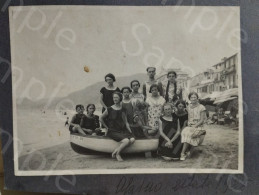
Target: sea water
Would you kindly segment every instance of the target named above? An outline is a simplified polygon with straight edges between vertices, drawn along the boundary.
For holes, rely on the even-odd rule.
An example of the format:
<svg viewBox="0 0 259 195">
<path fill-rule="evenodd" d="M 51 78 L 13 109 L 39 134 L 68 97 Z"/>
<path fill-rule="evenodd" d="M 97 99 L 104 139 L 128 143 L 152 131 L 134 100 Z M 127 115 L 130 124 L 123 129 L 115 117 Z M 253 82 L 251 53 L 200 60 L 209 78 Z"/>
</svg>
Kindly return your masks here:
<svg viewBox="0 0 259 195">
<path fill-rule="evenodd" d="M 17 114 L 17 130 L 18 148 L 19 156 L 30 153 L 36 150 L 39 150 L 45 148 L 54 146 L 69 141 L 70 137 L 68 126 L 65 127 L 65 122 L 69 116 L 69 123 L 76 111 L 70 110 L 64 111 L 50 110 L 46 110 L 45 113 L 43 111 L 34 109 L 35 110 L 22 109 L 18 109 Z M 100 115 L 101 113 L 99 109 L 94 114 Z M 66 112 L 66 115 L 63 113 Z"/>
</svg>

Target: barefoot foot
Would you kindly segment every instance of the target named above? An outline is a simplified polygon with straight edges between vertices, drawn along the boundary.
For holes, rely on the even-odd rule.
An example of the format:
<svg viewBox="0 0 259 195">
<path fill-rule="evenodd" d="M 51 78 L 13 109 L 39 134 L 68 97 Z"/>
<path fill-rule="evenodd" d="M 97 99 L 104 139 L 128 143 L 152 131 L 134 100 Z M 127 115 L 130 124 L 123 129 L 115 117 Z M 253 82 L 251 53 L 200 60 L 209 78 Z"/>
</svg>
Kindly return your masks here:
<svg viewBox="0 0 259 195">
<path fill-rule="evenodd" d="M 117 161 L 122 162 L 123 160 L 119 154 L 116 154 L 116 157 Z"/>
<path fill-rule="evenodd" d="M 117 151 L 116 148 L 112 154 L 112 158 L 116 158 L 115 157 L 117 153 Z"/>
</svg>

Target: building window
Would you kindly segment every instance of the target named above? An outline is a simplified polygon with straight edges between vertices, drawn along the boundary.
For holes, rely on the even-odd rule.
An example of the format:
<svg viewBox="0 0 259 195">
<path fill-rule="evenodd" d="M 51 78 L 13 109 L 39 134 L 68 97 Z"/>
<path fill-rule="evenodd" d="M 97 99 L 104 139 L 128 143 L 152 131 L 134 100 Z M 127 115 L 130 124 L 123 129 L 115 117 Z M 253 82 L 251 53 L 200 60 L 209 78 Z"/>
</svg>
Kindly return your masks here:
<svg viewBox="0 0 259 195">
<path fill-rule="evenodd" d="M 211 90 L 213 93 L 214 89 L 214 84 L 212 84 L 211 86 Z"/>
<path fill-rule="evenodd" d="M 208 91 L 208 87 L 206 86 L 201 88 L 202 91 L 200 91 L 206 93 Z"/>
</svg>

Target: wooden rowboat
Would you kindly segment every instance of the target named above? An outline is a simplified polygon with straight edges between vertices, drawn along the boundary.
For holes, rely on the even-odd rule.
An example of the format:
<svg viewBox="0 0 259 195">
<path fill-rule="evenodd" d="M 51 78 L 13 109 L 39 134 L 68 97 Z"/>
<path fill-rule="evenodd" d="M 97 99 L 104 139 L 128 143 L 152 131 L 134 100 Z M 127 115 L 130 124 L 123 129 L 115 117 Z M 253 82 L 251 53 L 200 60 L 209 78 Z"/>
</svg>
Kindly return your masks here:
<svg viewBox="0 0 259 195">
<path fill-rule="evenodd" d="M 76 133 L 71 133 L 70 136 L 70 140 L 71 146 L 73 150 L 79 153 L 83 153 L 91 151 L 93 151 L 105 153 L 112 153 L 116 147 L 117 148 L 120 144 L 120 142 L 117 142 L 109 138 L 110 137 L 100 136 L 83 135 Z M 139 153 L 158 150 L 157 149 L 159 140 L 157 139 L 136 139 L 135 142 L 124 150 L 123 153 Z"/>
</svg>

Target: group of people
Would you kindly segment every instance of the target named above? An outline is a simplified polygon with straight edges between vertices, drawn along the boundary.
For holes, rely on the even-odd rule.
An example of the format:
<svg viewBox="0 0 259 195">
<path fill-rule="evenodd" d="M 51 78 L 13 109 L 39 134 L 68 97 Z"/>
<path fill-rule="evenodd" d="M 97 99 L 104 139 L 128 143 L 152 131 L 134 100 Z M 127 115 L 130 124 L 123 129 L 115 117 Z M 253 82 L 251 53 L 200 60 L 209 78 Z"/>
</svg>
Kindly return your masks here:
<svg viewBox="0 0 259 195">
<path fill-rule="evenodd" d="M 162 157 L 166 160 L 177 160 L 175 159 L 185 160 L 190 152 L 191 146 L 197 146 L 201 143 L 206 132 L 202 127 L 206 118 L 205 107 L 199 103 L 199 98 L 197 93 L 191 92 L 188 97 L 191 103 L 187 106 L 185 101 L 182 100 L 181 94 L 181 90 L 177 88 L 177 84 L 176 80 L 177 76 L 176 72 L 172 71 L 167 73 L 168 82 L 165 85 L 155 79 L 156 69 L 153 67 L 148 67 L 146 70 L 149 79 L 141 85 L 137 79 L 130 82 L 130 86 L 126 86 L 120 89 L 113 84 L 117 81 L 114 75 L 110 73 L 105 76 L 105 80 L 108 85 L 100 89 L 100 102 L 103 107 L 101 116 L 94 115 L 95 107 L 94 103 L 86 106 L 87 115 L 84 115 L 84 107 L 78 104 L 76 108 L 77 114 L 72 119 L 69 128 L 71 132 L 78 132 L 82 134 L 101 135 L 100 124 L 107 130 L 107 136 L 121 144 L 113 152 L 111 156 L 119 161 L 123 161 L 121 153 L 124 149 L 134 143 L 135 139 L 159 138 L 159 146 L 156 154 Z M 142 85 L 142 94 L 139 90 Z"/>
</svg>

